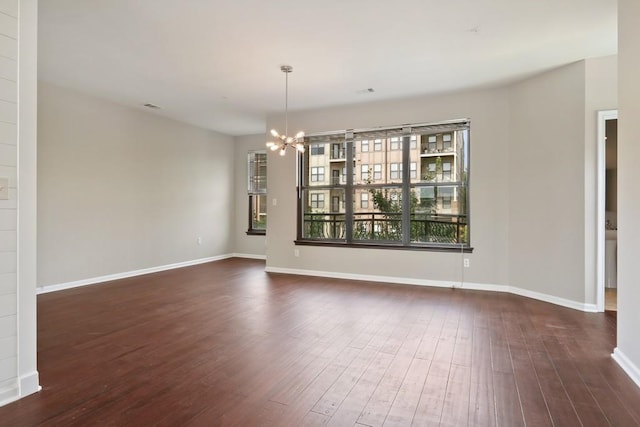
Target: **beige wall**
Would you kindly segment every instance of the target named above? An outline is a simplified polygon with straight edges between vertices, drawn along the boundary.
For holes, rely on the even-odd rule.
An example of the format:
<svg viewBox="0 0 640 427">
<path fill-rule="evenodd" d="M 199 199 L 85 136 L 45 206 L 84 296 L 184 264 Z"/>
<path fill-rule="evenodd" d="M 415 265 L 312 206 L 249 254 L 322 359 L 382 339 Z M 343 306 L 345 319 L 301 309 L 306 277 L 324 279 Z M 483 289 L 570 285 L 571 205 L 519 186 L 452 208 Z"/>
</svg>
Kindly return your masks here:
<svg viewBox="0 0 640 427">
<path fill-rule="evenodd" d="M 465 256 L 470 258 L 470 268 L 465 269 L 464 281 L 480 284 L 507 285 L 507 162 L 508 140 L 507 136 L 508 98 L 506 90 L 496 89 L 455 94 L 438 97 L 425 97 L 395 101 L 378 102 L 289 114 L 291 132 L 303 129 L 308 133 L 355 128 L 429 122 L 461 118 L 471 118 L 471 179 L 470 192 L 472 217 L 471 242 L 474 252 Z M 270 153 L 268 174 L 269 190 L 269 224 L 267 254 L 267 267 L 273 269 L 301 269 L 336 273 L 406 278 L 419 281 L 437 281 L 459 283 L 462 279 L 462 254 L 416 251 L 330 248 L 294 245 L 296 224 L 293 215 L 296 211 L 296 190 L 295 157 L 289 152 L 285 158 Z M 274 116 L 268 119 L 267 128 L 279 126 L 283 118 Z M 299 257 L 294 256 L 294 249 L 298 249 Z"/>
<path fill-rule="evenodd" d="M 510 99 L 509 192 L 509 279 L 511 284 L 517 287 L 574 301 L 584 301 L 584 213 L 585 63 L 581 61 L 540 75 L 513 86 Z"/>
<path fill-rule="evenodd" d="M 266 133 L 257 135 L 252 135 L 236 137 L 234 141 L 235 171 L 234 170 L 235 182 L 235 197 L 233 234 L 235 239 L 234 244 L 234 252 L 240 255 L 247 256 L 264 257 L 266 250 L 266 240 L 265 236 L 253 235 L 247 235 L 248 225 L 248 204 L 247 181 L 248 174 L 247 165 L 247 155 L 249 151 L 262 150 L 266 149 L 265 143 L 267 139 Z"/>
<path fill-rule="evenodd" d="M 462 254 L 415 251 L 330 248 L 294 245 L 295 225 L 290 216 L 295 210 L 295 156 L 270 156 L 269 180 L 270 234 L 267 252 L 268 269 L 308 270 L 344 274 L 384 276 L 422 281 L 457 282 L 463 279 L 468 284 L 508 285 L 529 293 L 545 295 L 596 308 L 595 261 L 596 127 L 597 110 L 616 108 L 616 77 L 617 57 L 613 56 L 578 62 L 534 77 L 506 88 L 333 108 L 290 114 L 293 130 L 302 129 L 309 133 L 342 129 L 437 121 L 467 117 L 471 119 L 471 241 L 470 268 L 461 270 Z M 269 117 L 268 127 L 277 126 L 282 117 Z M 384 263 L 370 262 L 384 258 Z"/>
<path fill-rule="evenodd" d="M 146 112 L 115 104 L 44 83 L 39 85 L 38 196 L 38 286 L 46 286 L 227 254 L 232 251 L 233 237 L 231 232 L 233 197 L 233 138 L 162 118 Z M 202 237 L 202 245 L 197 244 L 197 237 Z"/>
<path fill-rule="evenodd" d="M 635 375 L 636 382 L 640 385 L 640 317 L 637 312 L 640 307 L 640 264 L 638 260 L 638 244 L 640 238 L 640 168 L 637 163 L 640 158 L 640 82 L 638 78 L 640 74 L 640 28 L 637 24 L 637 18 L 640 14 L 640 3 L 636 0 L 618 0 L 619 18 L 619 89 L 618 152 L 618 246 L 618 314 L 617 345 Z"/>
</svg>

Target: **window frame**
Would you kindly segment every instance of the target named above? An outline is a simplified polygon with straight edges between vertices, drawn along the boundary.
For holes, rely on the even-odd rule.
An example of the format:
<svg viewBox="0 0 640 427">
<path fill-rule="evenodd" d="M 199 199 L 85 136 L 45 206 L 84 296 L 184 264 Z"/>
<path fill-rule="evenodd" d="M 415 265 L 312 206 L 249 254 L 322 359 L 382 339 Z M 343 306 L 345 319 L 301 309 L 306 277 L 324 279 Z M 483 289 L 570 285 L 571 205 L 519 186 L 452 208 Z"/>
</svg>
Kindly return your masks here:
<svg viewBox="0 0 640 427">
<path fill-rule="evenodd" d="M 305 176 L 305 169 L 309 174 L 310 166 L 305 164 L 305 154 L 299 152 L 298 165 L 298 209 L 296 245 L 306 245 L 410 250 L 427 250 L 451 252 L 472 252 L 471 239 L 471 214 L 470 203 L 471 123 L 469 118 L 436 123 L 333 132 L 309 135 L 305 139 L 305 143 L 326 139 L 332 142 L 343 141 L 346 159 L 354 159 L 353 163 L 347 160 L 347 184 L 332 187 L 342 189 L 346 210 L 341 213 L 340 226 L 345 228 L 345 232 L 327 237 L 330 233 L 321 232 L 316 238 L 305 228 L 305 238 L 302 232 L 303 228 L 317 222 L 316 218 L 306 219 L 302 203 L 304 193 L 324 186 L 310 185 L 310 176 Z M 401 229 L 402 240 L 378 240 L 378 234 L 370 239 L 358 240 L 354 237 L 354 214 L 358 214 L 356 207 L 363 204 L 356 190 L 371 189 L 375 188 L 395 191 L 397 203 L 402 203 L 403 209 L 397 214 L 402 216 L 402 225 Z M 414 218 L 413 208 L 409 209 L 412 197 L 402 197 L 430 188 L 434 189 L 446 186 L 453 188 L 454 196 L 451 200 L 457 200 L 454 213 L 436 212 L 426 215 L 449 216 L 448 224 L 452 224 L 456 231 L 454 235 L 419 231 L 417 235 L 408 231 L 410 225 L 422 223 L 423 219 Z M 380 140 L 380 145 L 389 143 L 391 135 L 397 135 L 398 130 L 402 130 L 402 179 L 400 183 L 387 182 L 386 171 L 390 163 L 369 165 L 369 175 L 373 180 L 360 183 L 356 180 L 355 173 L 357 167 L 362 172 L 365 165 L 360 166 L 356 165 L 356 149 L 361 147 L 361 142 Z M 455 181 L 444 182 L 438 179 L 427 181 L 420 175 L 424 170 L 425 160 L 420 158 L 434 153 L 423 153 L 421 148 L 426 141 L 420 137 L 437 134 L 439 140 L 445 132 L 450 132 L 456 144 L 454 148 L 458 156 L 455 162 Z M 417 151 L 418 159 L 415 163 L 411 161 L 412 151 Z M 375 182 L 377 168 L 380 173 L 383 182 Z M 388 226 L 391 211 L 387 210 L 384 216 Z M 380 138 L 384 132 L 394 132 Z M 372 207 L 370 195 L 367 207 Z M 362 138 L 360 132 L 366 135 L 375 135 Z M 413 178 L 414 170 L 418 181 Z M 441 173 L 441 166 L 437 168 Z M 426 221 L 439 221 L 435 219 Z"/>
<path fill-rule="evenodd" d="M 250 150 L 247 155 L 247 171 L 248 211 L 248 227 L 246 233 L 248 235 L 266 235 L 267 226 L 265 222 L 264 228 L 254 228 L 254 211 L 256 200 L 256 198 L 265 197 L 264 207 L 265 209 L 264 217 L 266 223 L 267 213 L 267 160 L 268 158 L 266 150 Z M 258 184 L 256 189 L 256 174 L 253 172 L 259 167 L 254 165 L 258 163 L 255 159 L 256 155 L 262 155 L 263 159 L 260 163 L 263 163 L 264 171 L 264 175 L 258 175 L 264 178 L 264 184 Z"/>
</svg>

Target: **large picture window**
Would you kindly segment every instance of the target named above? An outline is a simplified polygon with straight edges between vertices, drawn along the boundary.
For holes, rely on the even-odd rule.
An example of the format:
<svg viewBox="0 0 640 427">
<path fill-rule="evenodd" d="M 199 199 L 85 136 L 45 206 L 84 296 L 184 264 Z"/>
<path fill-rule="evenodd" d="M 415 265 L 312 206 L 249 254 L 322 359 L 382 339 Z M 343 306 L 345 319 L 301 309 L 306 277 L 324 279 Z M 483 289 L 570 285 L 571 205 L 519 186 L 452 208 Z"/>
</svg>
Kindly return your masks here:
<svg viewBox="0 0 640 427">
<path fill-rule="evenodd" d="M 468 203 L 469 193 L 469 121 L 464 120 L 433 124 L 324 133 L 305 137 L 305 145 L 321 144 L 332 147 L 339 155 L 327 156 L 320 165 L 316 155 L 312 160 L 308 150 L 300 154 L 299 169 L 299 211 L 297 244 L 323 244 L 441 249 L 470 248 L 470 237 Z M 326 169 L 344 171 L 340 179 L 327 183 L 318 171 Z M 373 141 L 373 150 L 370 150 L 369 141 Z M 333 203 L 319 203 L 329 199 Z"/>
</svg>

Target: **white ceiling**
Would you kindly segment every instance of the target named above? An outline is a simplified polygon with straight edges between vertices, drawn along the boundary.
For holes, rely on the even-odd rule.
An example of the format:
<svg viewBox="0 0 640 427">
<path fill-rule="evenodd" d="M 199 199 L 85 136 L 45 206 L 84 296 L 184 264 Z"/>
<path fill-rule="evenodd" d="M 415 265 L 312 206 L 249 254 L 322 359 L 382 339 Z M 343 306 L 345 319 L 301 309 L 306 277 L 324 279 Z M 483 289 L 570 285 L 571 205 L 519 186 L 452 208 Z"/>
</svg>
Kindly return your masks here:
<svg viewBox="0 0 640 427">
<path fill-rule="evenodd" d="M 142 104 L 151 102 L 163 108 L 153 113 L 232 135 L 264 133 L 266 115 L 284 111 L 284 75 L 279 68 L 288 63 L 295 69 L 289 77 L 289 109 L 294 110 L 412 96 L 500 84 L 584 58 L 617 53 L 617 0 L 328 0 L 316 1 L 294 0 L 40 0 L 39 5 L 39 79 L 143 109 Z"/>
</svg>

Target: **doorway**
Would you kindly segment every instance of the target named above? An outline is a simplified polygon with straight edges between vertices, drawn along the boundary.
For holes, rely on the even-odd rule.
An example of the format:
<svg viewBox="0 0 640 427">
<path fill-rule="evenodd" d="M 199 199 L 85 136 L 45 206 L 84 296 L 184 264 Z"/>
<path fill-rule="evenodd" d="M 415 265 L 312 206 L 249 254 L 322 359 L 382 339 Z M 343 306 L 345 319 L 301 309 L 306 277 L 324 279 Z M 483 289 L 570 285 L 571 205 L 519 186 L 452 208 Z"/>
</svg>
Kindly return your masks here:
<svg viewBox="0 0 640 427">
<path fill-rule="evenodd" d="M 598 112 L 598 166 L 597 225 L 597 299 L 598 311 L 617 311 L 617 182 L 617 110 L 611 110 Z"/>
</svg>

